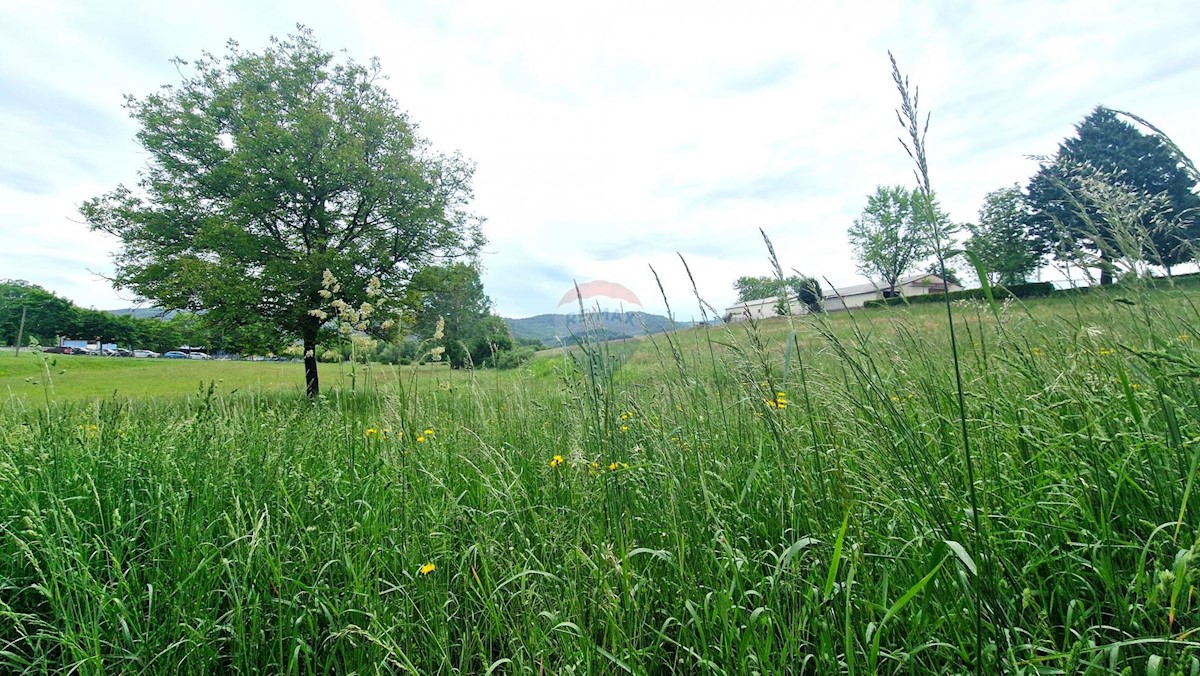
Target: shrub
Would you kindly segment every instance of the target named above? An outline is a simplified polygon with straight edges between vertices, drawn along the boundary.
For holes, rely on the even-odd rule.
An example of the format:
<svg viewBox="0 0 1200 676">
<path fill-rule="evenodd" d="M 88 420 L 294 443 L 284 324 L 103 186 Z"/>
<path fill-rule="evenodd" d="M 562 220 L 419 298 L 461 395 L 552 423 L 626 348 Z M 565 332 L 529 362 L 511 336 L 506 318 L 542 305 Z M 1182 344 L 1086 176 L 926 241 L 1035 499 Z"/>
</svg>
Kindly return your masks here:
<svg viewBox="0 0 1200 676">
<path fill-rule="evenodd" d="M 497 353 L 490 364 L 496 368 L 501 369 L 511 369 L 518 368 L 531 360 L 537 350 L 529 346 L 520 346 L 515 348 Z"/>
<path fill-rule="evenodd" d="M 993 297 L 997 299 L 1038 297 L 1051 295 L 1056 290 L 1051 282 L 1037 282 L 1007 286 L 992 286 Z M 943 302 L 943 293 L 931 293 L 923 295 L 898 297 L 868 301 L 864 303 L 864 307 L 877 307 L 938 302 Z M 982 288 L 963 290 L 949 293 L 950 300 L 969 299 L 985 299 L 986 295 Z"/>
</svg>

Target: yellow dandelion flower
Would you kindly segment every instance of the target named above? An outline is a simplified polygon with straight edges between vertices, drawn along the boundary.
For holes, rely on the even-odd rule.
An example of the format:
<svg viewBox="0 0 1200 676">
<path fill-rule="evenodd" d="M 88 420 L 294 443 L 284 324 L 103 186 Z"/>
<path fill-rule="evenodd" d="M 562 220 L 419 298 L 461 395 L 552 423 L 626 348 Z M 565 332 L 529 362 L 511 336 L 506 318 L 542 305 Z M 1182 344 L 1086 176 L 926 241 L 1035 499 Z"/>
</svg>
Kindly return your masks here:
<svg viewBox="0 0 1200 676">
<path fill-rule="evenodd" d="M 786 392 L 780 391 L 776 393 L 775 398 L 765 400 L 766 405 L 772 409 L 785 409 L 789 402 L 788 403 Z"/>
<path fill-rule="evenodd" d="M 427 439 L 425 436 L 419 436 L 415 439 L 417 443 L 426 443 Z"/>
<path fill-rule="evenodd" d="M 379 434 L 379 430 L 375 428 L 367 428 L 364 433 L 364 437 L 371 438 Z"/>
<path fill-rule="evenodd" d="M 426 436 L 433 436 L 434 434 L 434 430 L 430 428 L 424 430 L 423 434 Z"/>
<path fill-rule="evenodd" d="M 555 468 L 561 465 L 565 462 L 564 458 L 560 455 L 554 455 L 550 463 L 551 468 Z"/>
<path fill-rule="evenodd" d="M 436 570 L 436 565 L 431 562 L 425 564 L 420 567 L 419 572 L 422 575 L 427 575 L 432 572 Z"/>
<path fill-rule="evenodd" d="M 621 425 L 620 427 L 620 431 L 623 432 L 627 432 L 629 429 L 628 425 Z"/>
<path fill-rule="evenodd" d="M 615 472 L 621 469 L 628 469 L 628 464 L 621 462 L 617 462 L 613 461 L 609 466 L 609 471 Z"/>
</svg>

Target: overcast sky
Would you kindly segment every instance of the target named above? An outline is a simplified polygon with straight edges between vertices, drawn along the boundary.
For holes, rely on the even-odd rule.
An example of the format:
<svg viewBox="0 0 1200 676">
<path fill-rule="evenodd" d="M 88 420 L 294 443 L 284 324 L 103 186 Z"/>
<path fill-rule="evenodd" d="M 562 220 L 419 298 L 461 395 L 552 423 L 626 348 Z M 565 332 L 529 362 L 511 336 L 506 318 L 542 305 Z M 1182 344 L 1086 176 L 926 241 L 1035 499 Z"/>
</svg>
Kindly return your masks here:
<svg viewBox="0 0 1200 676">
<path fill-rule="evenodd" d="M 76 208 L 84 200 L 135 180 L 144 160 L 121 100 L 180 80 L 171 59 L 221 51 L 230 37 L 254 52 L 305 23 L 328 50 L 346 50 L 358 61 L 379 57 L 391 92 L 439 151 L 460 151 L 477 163 L 474 212 L 486 218 L 485 282 L 499 314 L 515 317 L 552 312 L 573 281 L 607 280 L 627 286 L 650 312 L 664 310 L 649 265 L 657 269 L 677 316 L 697 316 L 689 282 L 676 254 L 685 256 L 703 296 L 718 309 L 733 302 L 736 276 L 771 272 L 758 228 L 769 234 L 784 266 L 842 285 L 860 282 L 845 233 L 877 184 L 912 183 L 911 165 L 899 143 L 888 49 L 920 88 L 922 109 L 933 113 L 928 140 L 933 185 L 956 222 L 974 220 L 985 192 L 1028 179 L 1037 166 L 1026 155 L 1050 154 L 1096 104 L 1130 110 L 1157 124 L 1193 156 L 1200 156 L 1200 13 L 1195 0 L 1147 3 L 1098 1 L 838 3 L 568 2 L 25 2 L 2 0 L 0 9 L 0 277 L 29 280 L 84 305 L 108 310 L 133 304 L 103 280 L 115 242 L 83 225 Z"/>
</svg>

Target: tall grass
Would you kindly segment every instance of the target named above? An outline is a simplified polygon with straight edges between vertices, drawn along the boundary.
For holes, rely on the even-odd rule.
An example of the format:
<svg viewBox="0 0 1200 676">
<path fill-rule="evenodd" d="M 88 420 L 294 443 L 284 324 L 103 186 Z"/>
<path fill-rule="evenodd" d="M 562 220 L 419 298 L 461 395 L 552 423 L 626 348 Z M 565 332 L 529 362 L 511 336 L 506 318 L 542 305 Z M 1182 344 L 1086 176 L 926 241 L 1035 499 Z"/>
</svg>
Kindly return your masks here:
<svg viewBox="0 0 1200 676">
<path fill-rule="evenodd" d="M 748 333 L 713 327 L 618 347 L 594 344 L 498 378 L 430 378 L 307 404 L 294 396 L 206 391 L 176 400 L 4 405 L 0 444 L 0 670 L 19 672 L 483 672 L 954 673 L 975 668 L 978 635 L 985 664 L 1015 673 L 1189 672 L 1196 663 L 1195 577 L 1199 317 L 1188 291 L 1148 290 L 1116 304 L 1110 295 L 998 309 L 999 319 L 978 304 L 961 304 L 957 313 L 967 427 L 974 443 L 980 511 L 994 542 L 995 582 L 981 634 L 976 634 L 971 546 L 945 534 L 972 530 L 960 441 L 957 395 L 945 328 L 933 308 L 887 309 L 851 317 L 762 323 Z"/>
</svg>

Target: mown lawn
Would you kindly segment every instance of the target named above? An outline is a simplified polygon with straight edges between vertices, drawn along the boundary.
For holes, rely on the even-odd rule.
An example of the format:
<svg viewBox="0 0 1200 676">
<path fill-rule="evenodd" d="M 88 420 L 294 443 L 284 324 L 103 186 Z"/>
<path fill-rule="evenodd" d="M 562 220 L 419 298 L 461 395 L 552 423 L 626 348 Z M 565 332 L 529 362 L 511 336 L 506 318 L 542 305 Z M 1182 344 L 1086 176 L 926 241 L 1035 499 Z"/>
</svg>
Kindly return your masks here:
<svg viewBox="0 0 1200 676">
<path fill-rule="evenodd" d="M 303 363 L 254 361 L 141 359 L 42 354 L 23 349 L 18 357 L 12 349 L 0 350 L 0 397 L 25 401 L 82 401 L 100 398 L 135 399 L 156 399 L 192 395 L 214 383 L 222 393 L 231 393 L 236 391 L 302 393 L 304 386 Z M 323 385 L 335 389 L 373 386 L 411 375 L 411 369 L 376 364 L 352 366 L 345 364 L 319 364 L 319 373 Z M 430 366 L 421 368 L 421 372 L 441 372 L 449 369 Z"/>
<path fill-rule="evenodd" d="M 118 367 L 61 359 L 52 400 L 14 371 L 7 378 L 0 446 L 0 670 L 110 672 L 698 673 L 1192 673 L 1199 669 L 1195 585 L 1200 437 L 1200 320 L 1195 293 L 1134 288 L 992 308 L 982 302 L 955 305 L 961 396 L 943 306 L 925 306 L 695 330 L 612 345 L 587 345 L 536 360 L 518 372 L 428 373 L 340 385 L 315 404 L 302 400 L 300 371 L 294 365 L 120 362 Z M 177 386 L 168 394 L 152 381 L 92 400 L 69 389 L 88 378 L 126 381 L 153 372 Z"/>
</svg>

